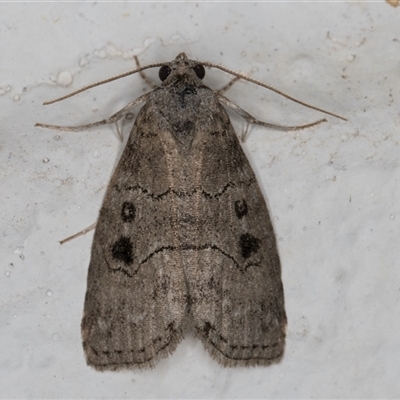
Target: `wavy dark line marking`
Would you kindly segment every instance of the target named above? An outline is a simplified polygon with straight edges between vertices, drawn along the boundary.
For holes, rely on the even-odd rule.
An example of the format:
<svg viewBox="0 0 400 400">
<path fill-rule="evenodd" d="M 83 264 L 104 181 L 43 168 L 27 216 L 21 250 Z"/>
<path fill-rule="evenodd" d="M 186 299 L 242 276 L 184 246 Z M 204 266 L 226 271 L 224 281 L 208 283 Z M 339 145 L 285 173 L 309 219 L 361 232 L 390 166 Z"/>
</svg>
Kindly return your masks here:
<svg viewBox="0 0 400 400">
<path fill-rule="evenodd" d="M 229 349 L 233 351 L 237 349 L 246 350 L 253 350 L 260 349 L 264 350 L 276 348 L 279 344 L 279 341 L 272 344 L 264 345 L 240 346 L 242 345 L 229 345 L 227 339 L 217 332 L 216 328 L 208 322 L 206 322 L 202 331 L 199 327 L 197 330 L 201 336 L 205 335 L 210 344 L 220 353 L 229 359 L 236 360 L 247 360 L 254 359 L 254 355 L 246 357 L 233 357 L 228 355 L 219 348 L 218 348 L 216 344 L 210 337 L 210 330 L 217 336 L 219 340 L 227 345 Z M 261 360 L 274 360 L 278 357 L 273 356 L 269 358 L 262 357 Z"/>
<path fill-rule="evenodd" d="M 160 200 L 164 197 L 168 196 L 169 194 L 173 194 L 180 198 L 189 197 L 189 198 L 199 192 L 206 198 L 218 198 L 222 196 L 229 188 L 234 188 L 238 185 L 234 182 L 228 182 L 220 191 L 213 193 L 206 192 L 203 188 L 194 188 L 189 191 L 180 191 L 175 189 L 169 188 L 164 192 L 157 195 L 140 185 L 128 186 L 122 188 L 118 185 L 114 185 L 114 189 L 118 192 L 121 192 L 122 190 L 129 191 L 139 191 L 143 194 L 155 200 Z M 255 179 L 251 179 L 246 183 L 248 187 L 249 186 L 255 183 Z"/>
<path fill-rule="evenodd" d="M 169 194 L 173 194 L 180 198 L 191 197 L 197 193 L 200 192 L 204 197 L 209 198 L 216 198 L 220 197 L 230 188 L 236 187 L 236 184 L 232 182 L 228 182 L 220 191 L 213 194 L 205 191 L 203 188 L 194 188 L 189 191 L 178 190 L 170 188 L 164 192 L 157 195 L 151 192 L 147 189 L 139 185 L 125 187 L 124 190 L 129 191 L 139 191 L 154 200 L 160 200 L 164 197 L 168 196 Z"/>
<path fill-rule="evenodd" d="M 143 364 L 147 363 L 151 361 L 162 351 L 169 346 L 174 336 L 179 333 L 175 328 L 171 322 L 167 327 L 164 332 L 169 334 L 165 336 L 159 336 L 151 340 L 155 346 L 157 342 L 162 342 L 163 338 L 168 340 L 159 348 L 157 350 L 155 355 L 151 357 L 147 357 L 145 360 L 141 361 L 135 360 L 135 364 Z M 117 362 L 111 363 L 107 362 L 103 364 L 99 363 L 94 365 L 97 367 L 112 366 L 116 367 L 126 365 L 132 365 L 128 362 L 124 362 L 118 363 Z M 117 350 L 110 351 L 106 350 L 99 351 L 104 355 L 108 356 L 112 353 L 122 354 L 120 353 L 125 352 L 131 351 L 129 352 L 134 353 L 136 352 L 132 349 L 127 351 Z M 96 356 L 99 356 L 99 352 L 93 347 L 84 342 L 84 346 L 90 348 Z M 146 348 L 142 348 L 136 351 L 137 354 L 144 353 Z"/>
<path fill-rule="evenodd" d="M 254 262 L 249 262 L 241 266 L 236 260 L 236 259 L 224 251 L 216 245 L 209 244 L 205 244 L 200 246 L 194 245 L 170 246 L 163 246 L 158 248 L 147 256 L 146 258 L 138 263 L 139 264 L 138 268 L 133 271 L 126 267 L 110 268 L 112 272 L 120 272 L 130 277 L 136 275 L 140 270 L 142 265 L 150 260 L 154 256 L 159 253 L 165 251 L 177 251 L 192 250 L 199 251 L 208 249 L 215 250 L 219 252 L 232 261 L 240 272 L 244 273 L 248 268 L 253 267 L 259 267 L 261 264 Z"/>
</svg>

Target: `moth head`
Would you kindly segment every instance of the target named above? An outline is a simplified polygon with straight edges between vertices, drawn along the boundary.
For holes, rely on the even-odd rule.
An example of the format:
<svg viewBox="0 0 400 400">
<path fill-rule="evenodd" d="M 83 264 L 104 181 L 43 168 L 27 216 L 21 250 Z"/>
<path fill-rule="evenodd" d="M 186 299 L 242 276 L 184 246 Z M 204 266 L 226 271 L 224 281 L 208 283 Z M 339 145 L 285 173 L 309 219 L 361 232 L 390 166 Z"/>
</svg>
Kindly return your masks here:
<svg viewBox="0 0 400 400">
<path fill-rule="evenodd" d="M 159 73 L 159 79 L 163 82 L 163 86 L 173 83 L 184 78 L 190 80 L 198 81 L 197 83 L 203 79 L 205 75 L 205 69 L 203 65 L 197 61 L 188 59 L 185 53 L 180 53 L 175 59 L 174 61 L 165 64 L 160 68 Z"/>
</svg>

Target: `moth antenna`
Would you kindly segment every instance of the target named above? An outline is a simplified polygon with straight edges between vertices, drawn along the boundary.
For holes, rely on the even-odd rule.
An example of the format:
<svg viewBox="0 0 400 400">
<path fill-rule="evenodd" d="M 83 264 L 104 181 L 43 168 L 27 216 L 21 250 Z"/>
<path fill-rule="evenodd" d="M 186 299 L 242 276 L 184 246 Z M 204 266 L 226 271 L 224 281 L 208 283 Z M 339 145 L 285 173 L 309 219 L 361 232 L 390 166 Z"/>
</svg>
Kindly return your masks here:
<svg viewBox="0 0 400 400">
<path fill-rule="evenodd" d="M 157 88 L 159 86 L 155 84 L 142 72 L 144 71 L 140 70 L 138 71 L 140 75 L 144 82 L 148 85 L 153 89 Z M 138 69 L 141 68 L 140 62 L 138 57 L 136 56 L 134 56 L 135 61 Z"/>
<path fill-rule="evenodd" d="M 219 69 L 223 71 L 239 78 L 243 79 L 260 86 L 272 91 L 292 101 L 311 109 L 327 114 L 345 121 L 347 121 L 347 119 L 343 117 L 336 114 L 306 103 L 291 96 L 286 94 L 283 92 L 269 85 L 255 79 L 245 76 L 245 75 L 220 65 L 208 62 L 203 62 L 202 65 Z"/>
<path fill-rule="evenodd" d="M 154 63 L 156 64 L 151 64 L 134 69 L 107 79 L 100 81 L 94 83 L 83 87 L 66 95 L 60 97 L 50 101 L 44 102 L 43 105 L 47 105 L 55 103 L 76 95 L 82 92 L 90 89 L 94 87 L 102 85 L 113 81 L 142 71 L 146 69 L 163 66 L 166 63 Z"/>
</svg>

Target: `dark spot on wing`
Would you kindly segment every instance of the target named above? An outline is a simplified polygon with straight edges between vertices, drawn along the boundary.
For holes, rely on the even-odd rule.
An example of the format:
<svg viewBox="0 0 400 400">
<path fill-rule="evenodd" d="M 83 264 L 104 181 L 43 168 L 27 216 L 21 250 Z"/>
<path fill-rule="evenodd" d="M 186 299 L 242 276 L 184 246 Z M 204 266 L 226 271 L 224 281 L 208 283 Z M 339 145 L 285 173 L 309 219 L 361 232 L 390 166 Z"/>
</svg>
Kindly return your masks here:
<svg viewBox="0 0 400 400">
<path fill-rule="evenodd" d="M 241 234 L 239 243 L 242 257 L 246 259 L 250 257 L 252 253 L 257 253 L 260 247 L 260 240 L 248 233 L 242 235 Z"/>
<path fill-rule="evenodd" d="M 236 216 L 240 219 L 248 213 L 248 208 L 247 204 L 245 200 L 237 200 L 239 201 L 235 201 L 234 205 Z"/>
<path fill-rule="evenodd" d="M 129 222 L 129 223 L 134 221 L 136 214 L 136 209 L 133 203 L 129 202 L 124 202 L 122 206 L 121 215 L 123 222 Z"/>
<path fill-rule="evenodd" d="M 124 262 L 127 266 L 133 263 L 133 245 L 131 241 L 128 237 L 122 236 L 113 244 L 111 252 L 114 259 Z"/>
</svg>

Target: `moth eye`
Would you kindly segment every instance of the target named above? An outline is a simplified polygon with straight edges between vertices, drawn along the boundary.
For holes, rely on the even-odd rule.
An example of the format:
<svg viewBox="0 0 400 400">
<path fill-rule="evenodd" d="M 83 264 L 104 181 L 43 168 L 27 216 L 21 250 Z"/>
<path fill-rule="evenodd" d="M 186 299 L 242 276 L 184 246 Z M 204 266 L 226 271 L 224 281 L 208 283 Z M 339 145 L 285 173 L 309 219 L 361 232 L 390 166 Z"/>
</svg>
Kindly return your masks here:
<svg viewBox="0 0 400 400">
<path fill-rule="evenodd" d="M 167 80 L 165 79 L 170 75 L 171 71 L 171 69 L 166 65 L 165 65 L 161 67 L 159 71 L 159 77 L 161 81 Z"/>
<path fill-rule="evenodd" d="M 199 79 L 203 79 L 205 75 L 205 69 L 203 65 L 199 64 L 194 67 L 193 68 L 196 74 Z"/>
</svg>

